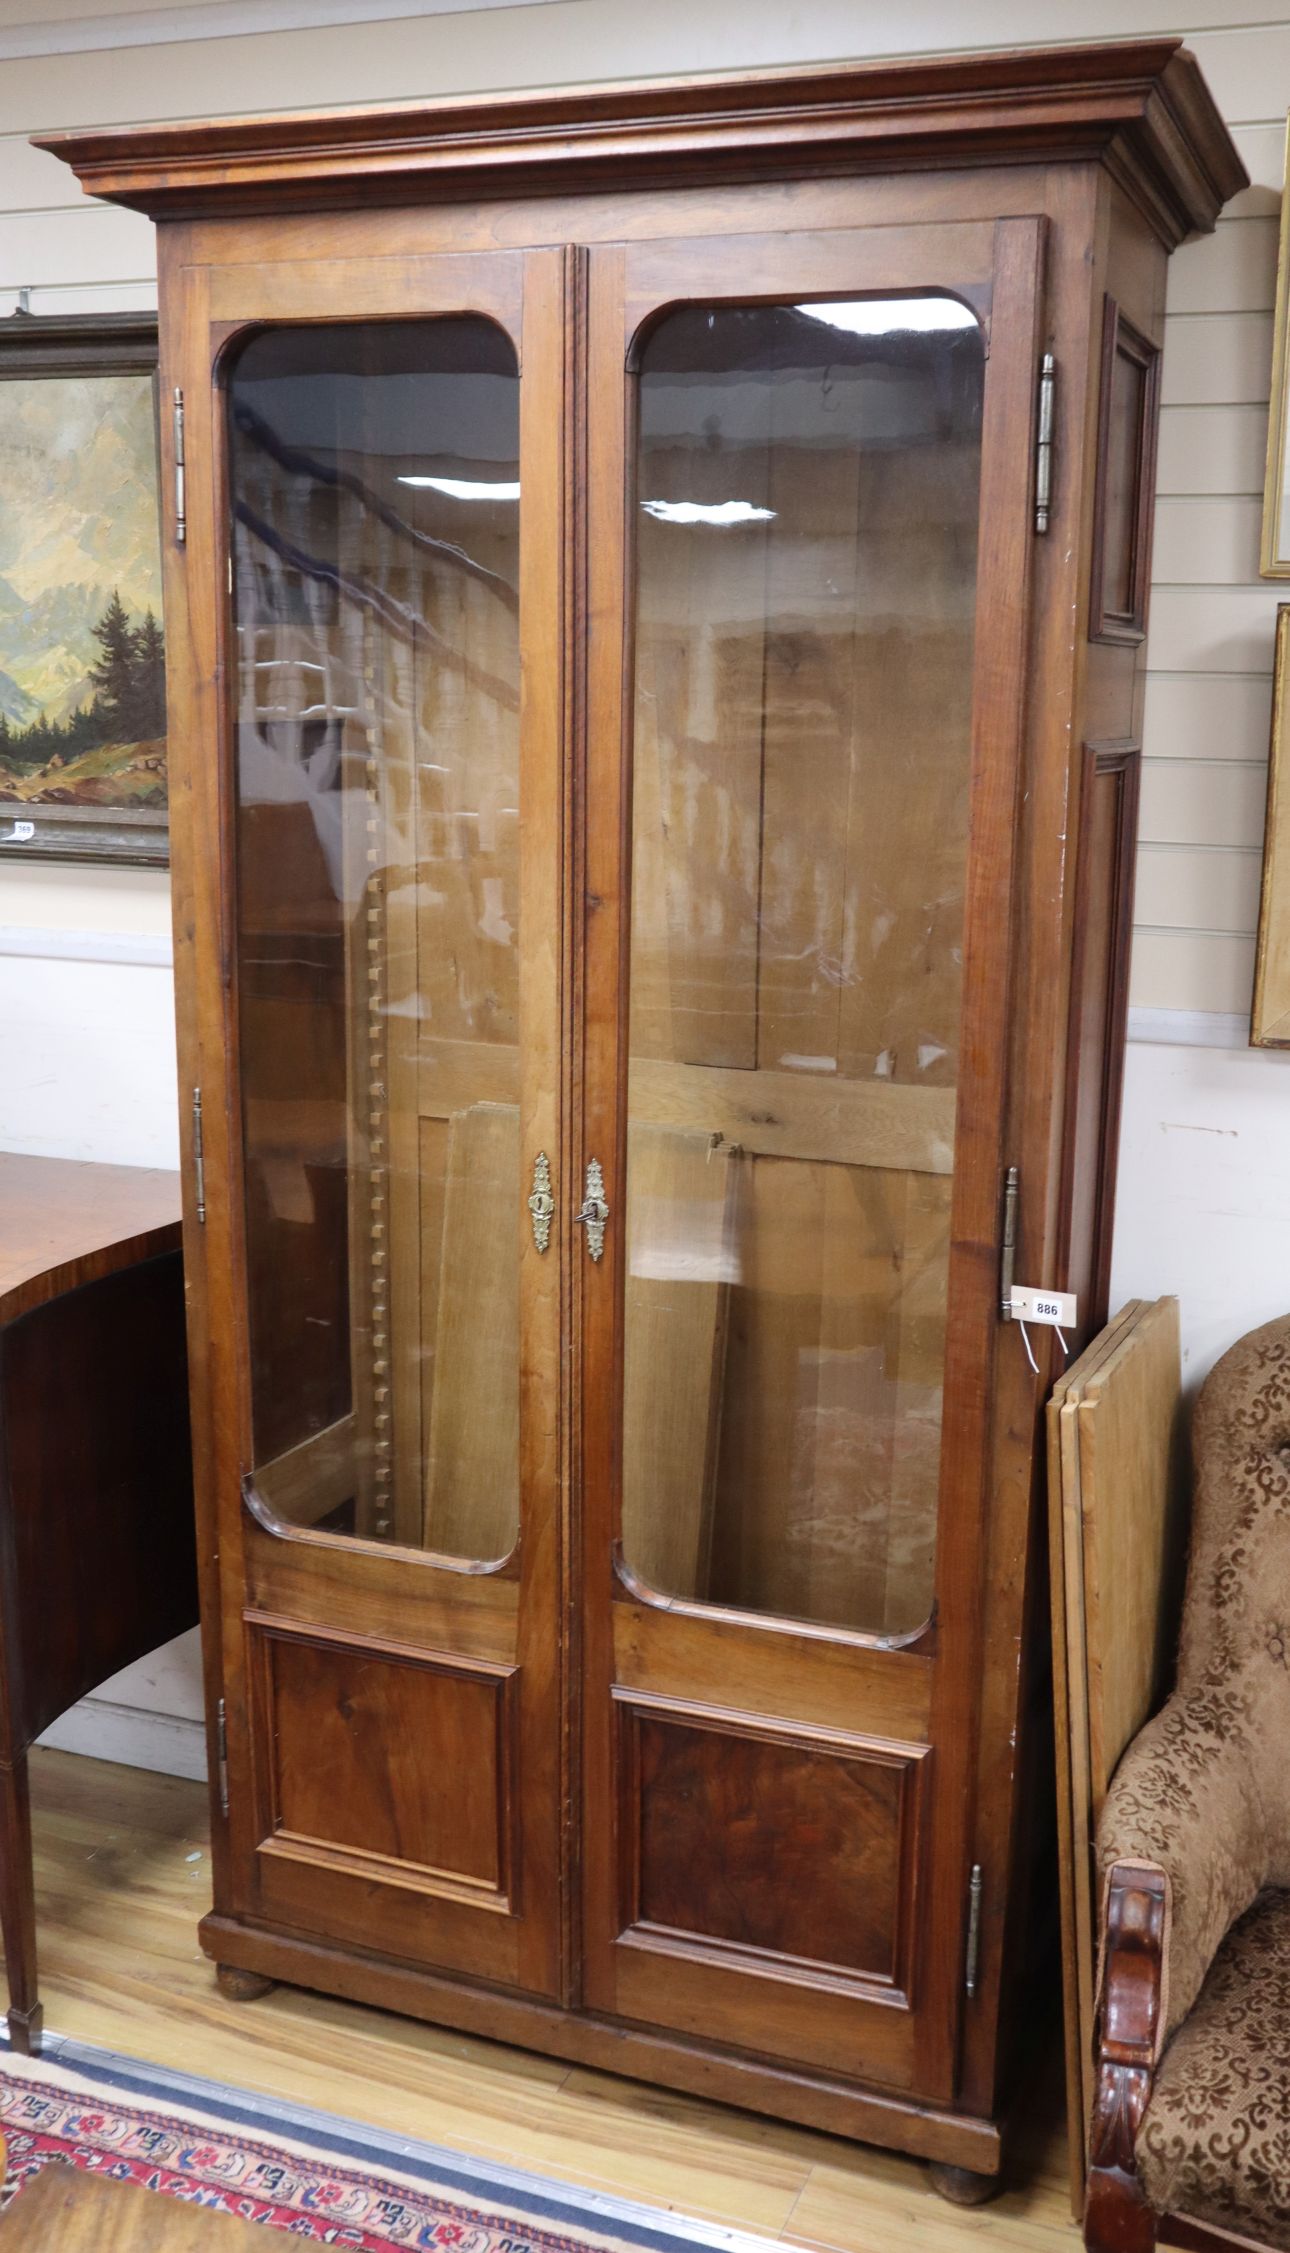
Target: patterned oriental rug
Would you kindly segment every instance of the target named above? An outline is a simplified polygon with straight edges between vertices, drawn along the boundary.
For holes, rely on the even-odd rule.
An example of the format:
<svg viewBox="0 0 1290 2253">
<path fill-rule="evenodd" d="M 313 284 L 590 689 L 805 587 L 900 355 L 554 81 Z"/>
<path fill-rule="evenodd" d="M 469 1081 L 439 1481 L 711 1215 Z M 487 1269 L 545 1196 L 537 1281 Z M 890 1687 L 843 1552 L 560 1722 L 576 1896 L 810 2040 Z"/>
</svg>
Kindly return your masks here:
<svg viewBox="0 0 1290 2253">
<path fill-rule="evenodd" d="M 500 2169 L 493 2185 L 485 2163 L 407 2143 L 385 2146 L 400 2166 L 372 2165 L 369 2153 L 382 2142 L 375 2132 L 263 2100 L 188 2080 L 182 2105 L 173 2102 L 174 2077 L 156 2076 L 149 2091 L 150 2069 L 98 2053 L 108 2063 L 91 2074 L 71 2070 L 61 2058 L 26 2060 L 0 2049 L 0 2129 L 7 2147 L 8 2169 L 0 2204 L 6 2206 L 40 2170 L 53 2164 L 91 2170 L 289 2233 L 298 2241 L 370 2253 L 390 2248 L 442 2248 L 444 2253 L 678 2253 L 761 2242 L 638 2209 L 570 2186 L 512 2176 L 509 2188 Z M 439 2157 L 450 2180 L 434 2180 L 420 2154 Z M 278 2117 L 289 2120 L 296 2134 L 278 2135 Z M 315 2141 L 317 2131 L 331 2129 L 330 2148 Z M 353 2142 L 369 2148 L 356 2164 Z M 113 2064 L 126 2069 L 120 2078 L 108 2078 Z"/>
</svg>

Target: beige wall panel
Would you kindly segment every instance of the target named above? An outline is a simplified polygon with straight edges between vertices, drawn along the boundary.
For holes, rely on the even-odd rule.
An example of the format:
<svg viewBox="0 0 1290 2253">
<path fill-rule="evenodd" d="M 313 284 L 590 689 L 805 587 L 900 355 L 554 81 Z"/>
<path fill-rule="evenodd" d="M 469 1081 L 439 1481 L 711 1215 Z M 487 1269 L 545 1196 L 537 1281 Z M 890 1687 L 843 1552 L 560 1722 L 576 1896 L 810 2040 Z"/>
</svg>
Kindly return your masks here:
<svg viewBox="0 0 1290 2253">
<path fill-rule="evenodd" d="M 0 132 L 28 132 L 95 122 L 102 124 L 425 98 L 450 92 L 618 75 L 614 70 L 587 69 L 588 17 L 598 0 L 556 0 L 558 4 L 236 38 L 186 40 L 17 60 L 0 66 Z"/>
<path fill-rule="evenodd" d="M 1252 937 L 1192 931 L 1163 932 L 1141 928 L 1135 932 L 1130 983 L 1130 1004 L 1134 1007 L 1247 1015 L 1252 993 L 1255 942 Z"/>
<path fill-rule="evenodd" d="M 155 228 L 143 215 L 102 204 L 87 204 L 82 211 L 11 214 L 0 225 L 0 290 L 37 285 L 44 287 L 130 282 L 156 278 Z"/>
<path fill-rule="evenodd" d="M 1153 589 L 1148 659 L 1153 668 L 1181 672 L 1266 673 L 1270 660 L 1278 595 L 1277 586 L 1203 587 L 1158 585 Z"/>
<path fill-rule="evenodd" d="M 1257 405 L 1166 407 L 1161 412 L 1156 488 L 1161 495 L 1240 494 L 1262 497 L 1265 461 L 1267 414 L 1266 401 Z M 1149 638 L 1149 662 L 1160 663 Z"/>
<path fill-rule="evenodd" d="M 1264 214 L 1277 216 L 1284 175 L 1285 131 L 1281 121 L 1257 125 L 1239 126 L 1233 129 L 1233 138 L 1250 175 L 1251 185 L 1225 208 L 1228 218 Z"/>
<path fill-rule="evenodd" d="M 307 32 L 331 25 L 477 12 L 487 8 L 550 4 L 550 0 L 146 0 L 122 10 L 103 0 L 57 0 L 40 15 L 38 0 L 0 0 L 0 59 L 154 44 L 160 37 L 175 41 L 229 37 L 287 30 Z"/>
<path fill-rule="evenodd" d="M 1290 85 L 1290 27 L 1283 8 L 1274 16 L 1247 9 L 1228 29 L 1192 32 L 1187 36 L 1225 118 L 1250 123 L 1272 122 L 1285 110 L 1286 90 Z M 1211 26 L 1219 19 L 1210 15 Z M 1250 28 L 1258 24 L 1257 36 Z"/>
<path fill-rule="evenodd" d="M 74 25 L 78 36 L 92 36 L 95 23 L 114 18 L 121 12 L 111 7 L 108 0 L 45 0 L 44 15 L 48 22 Z M 24 30 L 40 17 L 41 9 L 40 0 L 0 0 L 0 41 L 11 26 Z M 134 0 L 129 13 L 135 16 L 165 17 L 174 13 L 177 0 Z"/>
<path fill-rule="evenodd" d="M 210 23 L 273 25 L 287 19 L 302 26 L 352 15 L 338 0 L 135 0 L 127 11 L 116 10 L 108 0 L 49 0 L 46 16 L 69 30 L 72 42 L 93 37 L 95 25 L 108 24 L 122 15 L 131 26 L 191 17 Z M 1168 0 L 1142 0 L 1131 18 L 1134 32 L 1164 33 L 1283 25 L 1284 9 L 1274 0 Z M 892 22 L 881 20 L 871 28 L 868 43 L 873 53 L 898 53 L 949 44 L 945 0 L 919 0 Z M 1125 19 L 1115 0 L 1053 0 L 1045 16 L 1046 35 L 1053 40 L 1125 36 Z M 965 13 L 963 45 L 998 46 L 1021 41 L 1014 0 L 980 0 Z M 366 0 L 365 13 L 392 18 L 398 14 L 466 12 L 495 0 L 388 0 L 384 6 Z M 18 27 L 20 36 L 40 14 L 38 0 L 0 0 L 0 43 L 8 27 Z M 813 16 L 836 26 L 843 11 L 834 4 L 814 8 Z M 683 10 L 659 7 L 675 25 L 685 21 Z M 604 9 L 622 22 L 628 11 Z M 733 10 L 713 8 L 729 23 Z"/>
<path fill-rule="evenodd" d="M 31 210 L 71 209 L 83 214 L 94 206 L 83 194 L 69 168 L 51 155 L 33 148 L 24 134 L 10 133 L 0 136 L 0 212 Z"/>
<path fill-rule="evenodd" d="M 1270 733 L 1271 675 L 1192 675 L 1181 672 L 1148 675 L 1144 727 L 1144 751 L 1147 758 L 1177 758 L 1266 760 Z"/>
<path fill-rule="evenodd" d="M 1204 850 L 1144 845 L 1138 855 L 1135 914 L 1139 928 L 1176 928 L 1222 932 L 1249 938 L 1256 930 L 1261 867 L 1261 852 L 1220 849 Z"/>
<path fill-rule="evenodd" d="M 1266 761 L 1252 763 L 1144 760 L 1139 839 L 1161 845 L 1260 849 L 1263 835 L 1266 786 Z"/>
<path fill-rule="evenodd" d="M 1152 571 L 1155 583 L 1247 584 L 1257 579 L 1262 505 L 1254 496 L 1220 496 L 1162 497 L 1156 508 Z"/>
<path fill-rule="evenodd" d="M 1278 238 L 1278 218 L 1271 213 L 1265 217 L 1225 217 L 1212 234 L 1183 246 L 1171 261 L 1168 274 L 1167 309 L 1170 316 L 1218 312 L 1270 310 L 1274 304 Z"/>
<path fill-rule="evenodd" d="M 1162 405 L 1171 406 L 1256 403 L 1265 407 L 1269 395 L 1272 345 L 1272 318 L 1270 312 L 1223 315 L 1180 315 L 1167 320 L 1161 383 Z"/>
<path fill-rule="evenodd" d="M 1019 19 L 1009 0 L 980 0 L 967 10 L 950 11 L 943 0 L 926 0 L 883 17 L 870 10 L 859 18 L 853 0 L 818 0 L 795 10 L 747 7 L 744 0 L 650 0 L 555 0 L 549 5 L 262 35 L 159 43 L 143 47 L 15 60 L 0 71 L 0 131 L 187 115 L 412 98 L 450 91 L 829 60 L 863 53 L 874 55 L 1017 43 Z M 1270 123 L 1277 112 L 1272 90 L 1290 83 L 1290 26 L 1273 16 L 1256 38 L 1246 28 L 1259 14 L 1242 5 L 1237 28 L 1201 33 L 1192 40 L 1226 114 L 1235 120 Z M 1130 26 L 1116 0 L 1051 0 L 1041 34 L 1051 41 L 1187 31 L 1189 15 L 1214 24 L 1216 9 L 1170 7 L 1167 0 L 1137 0 Z"/>
</svg>

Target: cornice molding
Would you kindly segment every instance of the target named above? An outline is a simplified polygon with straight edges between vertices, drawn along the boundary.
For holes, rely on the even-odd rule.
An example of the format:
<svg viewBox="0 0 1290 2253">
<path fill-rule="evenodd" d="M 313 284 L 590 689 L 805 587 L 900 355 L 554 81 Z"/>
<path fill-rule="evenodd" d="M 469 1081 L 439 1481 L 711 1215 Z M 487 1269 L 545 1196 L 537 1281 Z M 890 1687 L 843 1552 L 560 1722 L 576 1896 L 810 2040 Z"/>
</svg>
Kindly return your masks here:
<svg viewBox="0 0 1290 2253">
<path fill-rule="evenodd" d="M 86 191 L 162 219 L 327 207 L 363 194 L 390 202 L 476 198 L 757 176 L 772 162 L 777 174 L 809 175 L 984 162 L 1103 161 L 1171 245 L 1212 227 L 1224 203 L 1248 178 L 1193 56 L 1175 39 L 747 75 L 448 100 L 434 104 L 54 134 L 36 143 L 71 164 Z"/>
</svg>

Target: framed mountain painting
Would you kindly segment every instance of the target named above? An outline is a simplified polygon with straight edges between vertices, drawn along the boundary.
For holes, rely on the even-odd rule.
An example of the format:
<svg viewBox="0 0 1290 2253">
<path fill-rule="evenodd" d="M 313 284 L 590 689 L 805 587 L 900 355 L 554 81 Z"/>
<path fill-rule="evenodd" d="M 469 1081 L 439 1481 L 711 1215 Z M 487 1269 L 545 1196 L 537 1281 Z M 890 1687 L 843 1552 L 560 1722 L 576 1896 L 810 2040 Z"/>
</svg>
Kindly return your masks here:
<svg viewBox="0 0 1290 2253">
<path fill-rule="evenodd" d="M 20 312 L 0 321 L 0 856 L 163 866 L 168 858 L 165 695 L 157 454 L 157 327 L 152 315 L 47 317 Z"/>
</svg>

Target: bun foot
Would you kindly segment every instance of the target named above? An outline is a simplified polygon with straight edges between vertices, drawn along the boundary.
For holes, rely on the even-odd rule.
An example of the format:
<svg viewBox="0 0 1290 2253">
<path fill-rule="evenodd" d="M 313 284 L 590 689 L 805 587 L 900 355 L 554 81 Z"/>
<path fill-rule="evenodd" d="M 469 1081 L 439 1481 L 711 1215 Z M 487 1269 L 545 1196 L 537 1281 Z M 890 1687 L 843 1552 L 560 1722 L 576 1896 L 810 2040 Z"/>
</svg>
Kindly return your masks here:
<svg viewBox="0 0 1290 2253">
<path fill-rule="evenodd" d="M 930 2180 L 937 2192 L 949 2202 L 961 2207 L 974 2207 L 987 2203 L 998 2195 L 1002 2187 L 1001 2178 L 948 2163 L 931 2162 L 928 2169 Z"/>
<path fill-rule="evenodd" d="M 219 1992 L 226 1999 L 240 2003 L 253 2002 L 270 1992 L 276 1983 L 272 1978 L 222 1963 L 216 1965 L 216 1981 Z"/>
</svg>

